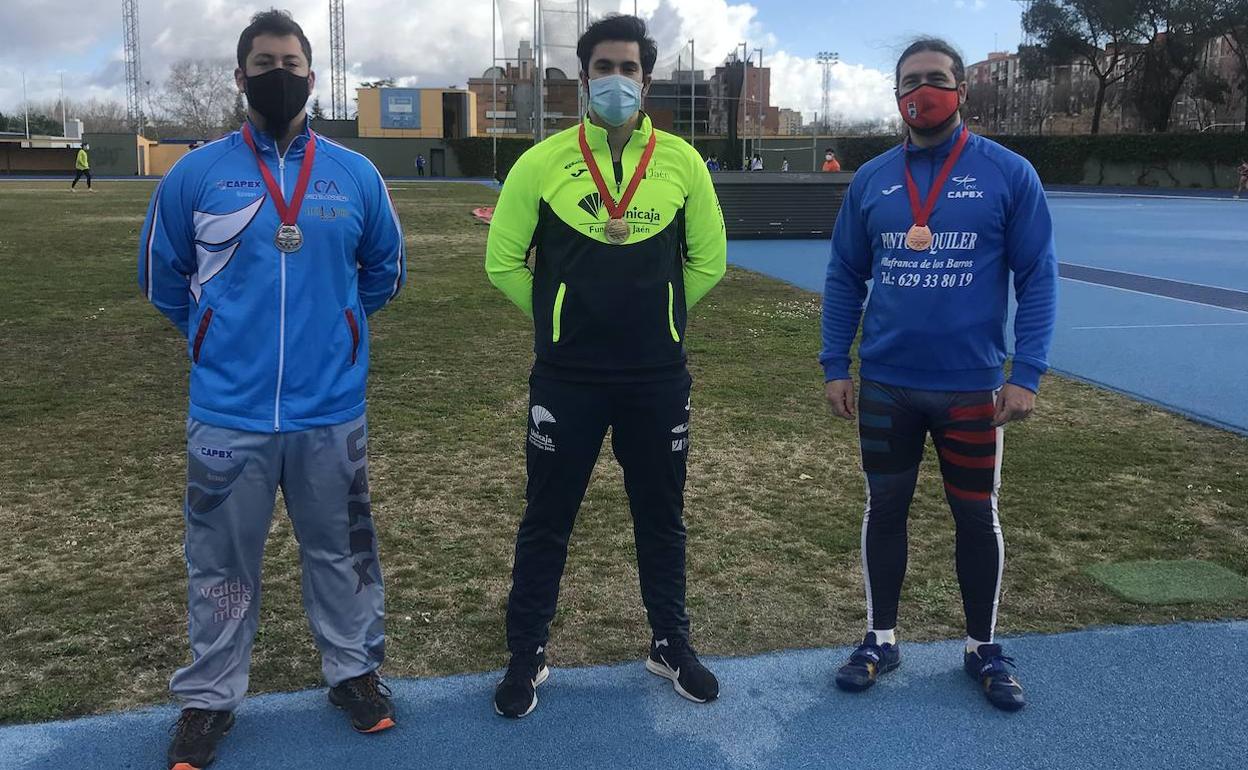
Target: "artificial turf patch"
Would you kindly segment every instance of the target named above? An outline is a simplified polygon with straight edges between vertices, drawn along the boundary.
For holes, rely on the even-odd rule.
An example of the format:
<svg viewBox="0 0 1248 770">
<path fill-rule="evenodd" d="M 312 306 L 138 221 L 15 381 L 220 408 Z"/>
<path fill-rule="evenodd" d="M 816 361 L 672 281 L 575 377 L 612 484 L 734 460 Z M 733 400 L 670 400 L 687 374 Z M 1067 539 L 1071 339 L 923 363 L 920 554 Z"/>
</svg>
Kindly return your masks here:
<svg viewBox="0 0 1248 770">
<path fill-rule="evenodd" d="M 1088 573 L 1115 593 L 1132 602 L 1149 604 L 1205 603 L 1238 600 L 1248 598 L 1248 579 L 1217 564 L 1200 560 L 1163 560 L 1098 564 L 1087 568 Z"/>
</svg>

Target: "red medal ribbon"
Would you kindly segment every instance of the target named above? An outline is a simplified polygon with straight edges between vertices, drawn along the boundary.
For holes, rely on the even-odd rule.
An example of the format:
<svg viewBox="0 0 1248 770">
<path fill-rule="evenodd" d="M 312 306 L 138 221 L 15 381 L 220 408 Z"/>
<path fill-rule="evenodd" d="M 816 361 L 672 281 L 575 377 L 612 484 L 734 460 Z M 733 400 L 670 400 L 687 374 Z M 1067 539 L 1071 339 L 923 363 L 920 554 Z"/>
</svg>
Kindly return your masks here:
<svg viewBox="0 0 1248 770">
<path fill-rule="evenodd" d="M 969 137 L 969 131 L 964 125 L 960 136 L 933 182 L 925 202 L 921 206 L 918 190 L 910 171 L 908 157 L 909 144 L 908 139 L 904 151 L 905 180 L 915 225 L 919 227 L 926 227 L 944 184 L 961 154 Z"/>
<path fill-rule="evenodd" d="M 245 141 L 252 150 L 269 193 L 283 225 L 295 225 L 309 182 L 316 150 L 316 136 L 310 131 L 303 161 L 301 166 L 293 196 L 288 206 L 276 181 L 261 157 L 248 124 L 244 124 L 242 132 Z"/>
<path fill-rule="evenodd" d="M 599 192 L 603 203 L 611 219 L 622 219 L 638 188 L 654 152 L 657 136 L 653 131 L 636 169 L 623 196 L 617 204 L 610 194 L 607 186 L 588 144 L 584 123 L 582 122 L 579 129 L 579 142 L 582 155 Z"/>
</svg>

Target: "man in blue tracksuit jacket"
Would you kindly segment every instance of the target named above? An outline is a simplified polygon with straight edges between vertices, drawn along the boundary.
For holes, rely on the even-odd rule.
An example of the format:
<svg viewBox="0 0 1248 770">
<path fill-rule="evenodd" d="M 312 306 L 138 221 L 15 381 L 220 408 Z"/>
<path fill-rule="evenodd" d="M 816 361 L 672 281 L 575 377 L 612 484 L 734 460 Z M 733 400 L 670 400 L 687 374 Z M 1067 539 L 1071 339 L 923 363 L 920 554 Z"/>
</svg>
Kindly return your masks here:
<svg viewBox="0 0 1248 770">
<path fill-rule="evenodd" d="M 903 53 L 896 70 L 899 109 L 910 130 L 907 142 L 869 161 L 857 171 L 836 221 L 823 301 L 823 364 L 829 403 L 837 416 L 855 417 L 849 350 L 862 319 L 859 419 L 861 452 L 868 494 L 862 533 L 863 569 L 867 597 L 868 635 L 836 677 L 839 687 L 863 691 L 900 662 L 896 636 L 898 603 L 906 566 L 906 521 L 928 432 L 936 445 L 948 500 L 956 522 L 956 561 L 968 631 L 963 665 L 996 707 L 1013 711 L 1025 705 L 1022 688 L 1005 667 L 1012 662 L 993 641 L 1005 557 L 997 506 L 1002 457 L 1002 425 L 1029 415 L 1044 372 L 1055 321 L 1057 269 L 1050 216 L 1041 182 L 1029 162 L 990 140 L 968 134 L 957 111 L 967 91 L 961 58 L 946 42 L 922 38 Z M 1007 302 L 1011 274 L 1018 303 L 1014 328 L 1015 348 L 1010 380 L 1005 384 Z M 874 281 L 863 321 L 868 281 Z"/>
<path fill-rule="evenodd" d="M 312 84 L 310 44 L 297 24 L 281 11 L 257 15 L 239 41 L 239 87 L 247 94 L 250 120 L 241 130 L 185 156 L 167 174 L 152 197 L 139 248 L 138 281 L 146 297 L 186 336 L 191 369 L 185 514 L 192 662 L 173 676 L 170 689 L 186 705 L 169 753 L 170 768 L 200 768 L 210 762 L 216 743 L 228 730 L 247 688 L 249 660 L 259 610 L 261 561 L 277 488 L 281 489 L 300 544 L 304 603 L 320 652 L 331 701 L 348 711 L 356 730 L 377 731 L 393 724 L 393 709 L 376 672 L 384 655 L 383 592 L 368 492 L 365 398 L 369 348 L 368 317 L 396 296 L 405 279 L 405 242 L 384 182 L 368 159 L 309 131 L 304 108 Z"/>
</svg>

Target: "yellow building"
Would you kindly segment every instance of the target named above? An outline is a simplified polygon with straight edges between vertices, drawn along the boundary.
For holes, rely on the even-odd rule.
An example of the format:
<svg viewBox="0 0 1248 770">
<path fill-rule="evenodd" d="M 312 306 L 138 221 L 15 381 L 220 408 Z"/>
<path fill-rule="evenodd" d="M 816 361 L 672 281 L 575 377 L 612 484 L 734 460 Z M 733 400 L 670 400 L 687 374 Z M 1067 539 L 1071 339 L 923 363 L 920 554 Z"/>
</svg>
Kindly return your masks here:
<svg viewBox="0 0 1248 770">
<path fill-rule="evenodd" d="M 476 94 L 466 90 L 389 88 L 361 88 L 357 90 L 358 104 L 358 133 L 360 137 L 452 139 L 476 136 L 477 126 Z"/>
</svg>

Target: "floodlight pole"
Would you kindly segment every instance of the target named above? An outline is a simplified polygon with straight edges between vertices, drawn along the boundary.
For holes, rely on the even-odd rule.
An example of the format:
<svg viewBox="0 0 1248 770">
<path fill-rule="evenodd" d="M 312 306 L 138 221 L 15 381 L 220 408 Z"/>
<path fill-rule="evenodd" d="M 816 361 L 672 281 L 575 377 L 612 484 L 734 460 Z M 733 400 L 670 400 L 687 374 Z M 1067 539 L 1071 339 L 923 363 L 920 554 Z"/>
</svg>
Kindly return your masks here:
<svg viewBox="0 0 1248 770">
<path fill-rule="evenodd" d="M 498 149 L 498 132 L 497 128 L 498 116 L 497 51 L 497 0 L 491 0 L 491 42 L 492 56 L 491 63 L 492 85 L 492 99 L 493 109 L 491 118 L 492 152 L 492 177 L 496 182 L 498 179 L 498 165 L 497 161 Z"/>
<path fill-rule="evenodd" d="M 812 123 L 812 172 L 821 170 L 818 163 L 817 156 L 817 150 L 818 138 L 817 134 L 818 128 L 818 118 L 819 114 L 816 110 L 814 114 L 814 119 Z"/>
<path fill-rule="evenodd" d="M 534 131 L 534 143 L 539 143 L 545 139 L 545 79 L 544 28 L 542 13 L 542 0 L 535 0 L 534 36 L 536 41 L 535 52 L 535 87 L 536 121 Z"/>
<path fill-rule="evenodd" d="M 742 53 L 741 62 L 743 77 L 741 88 L 741 92 L 738 96 L 738 117 L 740 121 L 739 134 L 741 138 L 742 162 L 741 171 L 750 171 L 748 154 L 746 149 L 745 132 L 746 97 L 743 95 L 748 92 L 748 45 L 745 41 L 738 44 Z"/>
<path fill-rule="evenodd" d="M 63 71 L 60 74 L 60 95 L 63 129 L 62 134 L 63 138 L 67 136 L 67 129 L 66 108 L 64 92 L 64 82 Z"/>
<path fill-rule="evenodd" d="M 755 154 L 760 154 L 763 143 L 763 49 L 754 49 L 759 54 L 759 70 L 754 73 L 754 98 L 758 105 L 758 109 L 756 113 L 759 117 L 759 124 L 755 128 L 759 133 L 758 143 L 754 147 Z"/>
<path fill-rule="evenodd" d="M 689 42 L 691 51 L 690 74 L 690 102 L 691 106 L 690 129 L 690 145 L 694 146 L 696 134 L 696 100 L 695 77 L 696 63 L 695 40 L 690 38 Z"/>
<path fill-rule="evenodd" d="M 29 114 L 29 104 L 27 94 L 25 73 L 23 69 L 22 74 L 22 84 L 23 100 L 25 116 L 25 136 L 28 141 L 31 137 L 30 133 Z"/>
</svg>

